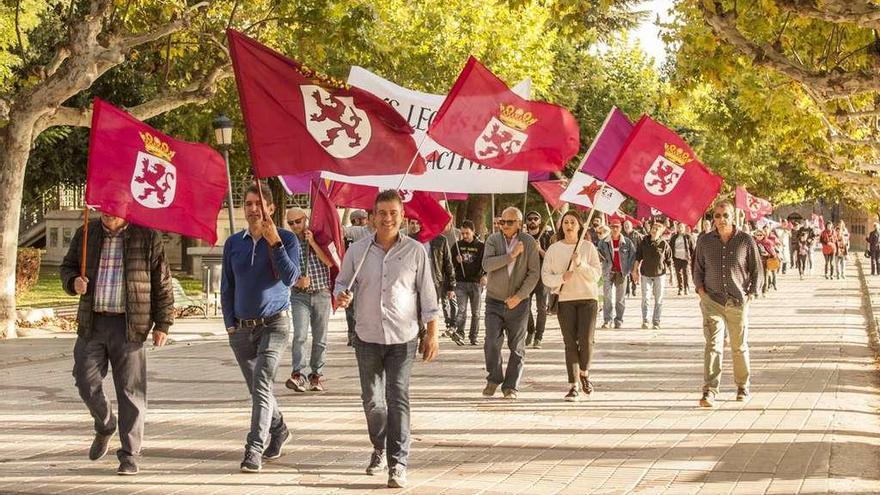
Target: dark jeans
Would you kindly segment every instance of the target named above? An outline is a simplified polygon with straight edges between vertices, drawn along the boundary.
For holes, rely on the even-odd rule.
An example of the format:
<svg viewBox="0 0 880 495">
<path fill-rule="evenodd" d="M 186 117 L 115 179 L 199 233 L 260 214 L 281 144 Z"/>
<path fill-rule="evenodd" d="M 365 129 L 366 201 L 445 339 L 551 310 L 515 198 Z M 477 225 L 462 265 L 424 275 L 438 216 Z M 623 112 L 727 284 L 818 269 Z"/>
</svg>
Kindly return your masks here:
<svg viewBox="0 0 880 495">
<path fill-rule="evenodd" d="M 566 366 L 569 384 L 576 384 L 580 373 L 589 371 L 595 338 L 595 331 L 598 309 L 598 302 L 594 298 L 589 300 L 561 301 L 558 307 L 558 318 L 563 339 L 565 352 Z"/>
<path fill-rule="evenodd" d="M 635 281 L 631 273 L 626 276 L 625 289 L 625 296 L 635 296 L 637 291 L 638 285 Z"/>
<path fill-rule="evenodd" d="M 349 305 L 345 309 L 347 328 L 348 341 L 351 346 L 354 341 L 355 335 L 355 311 L 354 306 L 355 302 L 352 300 Z"/>
<path fill-rule="evenodd" d="M 547 292 L 542 282 L 539 280 L 528 301 L 528 313 L 527 331 L 528 335 L 533 336 L 535 340 L 542 340 L 546 325 L 547 311 Z M 531 301 L 533 298 L 536 302 L 536 318 L 531 311 Z"/>
<path fill-rule="evenodd" d="M 805 271 L 807 267 L 807 255 L 797 254 L 796 263 L 798 271 L 800 276 L 803 276 Z"/>
<path fill-rule="evenodd" d="M 824 271 L 826 277 L 834 277 L 835 273 L 835 256 L 832 254 L 823 254 L 825 259 L 825 264 Z"/>
<path fill-rule="evenodd" d="M 471 321 L 469 335 L 469 340 L 473 342 L 477 340 L 479 328 L 479 314 L 483 287 L 477 282 L 458 282 L 455 290 L 458 303 L 457 312 L 456 333 L 463 337 L 468 313 L 468 306 L 470 306 L 470 315 Z"/>
<path fill-rule="evenodd" d="M 146 409 L 146 357 L 142 342 L 129 342 L 126 336 L 126 315 L 112 317 L 93 315 L 93 329 L 88 338 L 78 337 L 75 343 L 73 375 L 79 394 L 94 420 L 95 432 L 108 435 L 117 428 L 117 420 L 102 387 L 102 382 L 108 371 L 108 365 L 112 367 L 112 374 L 118 405 L 118 424 L 121 447 L 117 452 L 117 457 L 121 458 L 139 455 L 142 442 Z"/>
<path fill-rule="evenodd" d="M 273 392 L 275 375 L 288 342 L 290 331 L 290 318 L 282 316 L 268 325 L 249 328 L 239 326 L 235 332 L 229 335 L 230 346 L 240 367 L 252 399 L 252 407 L 250 431 L 247 437 L 246 449 L 262 453 L 268 445 L 269 438 L 282 432 L 286 427 Z"/>
<path fill-rule="evenodd" d="M 518 384 L 522 376 L 525 353 L 526 322 L 529 309 L 529 300 L 523 300 L 513 309 L 508 309 L 506 303 L 488 297 L 486 301 L 485 320 L 486 332 L 484 346 L 485 363 L 488 374 L 487 381 L 496 384 L 501 384 L 502 391 L 518 389 Z M 503 369 L 502 348 L 505 330 L 507 334 L 507 345 L 510 352 L 506 373 Z"/>
<path fill-rule="evenodd" d="M 410 412 L 409 389 L 412 366 L 416 355 L 418 339 L 414 339 L 406 343 L 389 345 L 363 342 L 355 336 L 354 344 L 362 393 L 361 394 L 370 440 L 374 448 L 385 450 L 389 466 L 400 465 L 406 467 L 410 446 Z"/>
<path fill-rule="evenodd" d="M 873 251 L 872 250 L 870 259 L 871 261 L 871 275 L 880 275 L 880 249 L 877 250 Z"/>
<path fill-rule="evenodd" d="M 679 292 L 683 291 L 687 292 L 689 289 L 689 282 L 688 277 L 690 261 L 685 259 L 674 258 L 674 267 L 677 281 L 677 285 Z"/>
</svg>

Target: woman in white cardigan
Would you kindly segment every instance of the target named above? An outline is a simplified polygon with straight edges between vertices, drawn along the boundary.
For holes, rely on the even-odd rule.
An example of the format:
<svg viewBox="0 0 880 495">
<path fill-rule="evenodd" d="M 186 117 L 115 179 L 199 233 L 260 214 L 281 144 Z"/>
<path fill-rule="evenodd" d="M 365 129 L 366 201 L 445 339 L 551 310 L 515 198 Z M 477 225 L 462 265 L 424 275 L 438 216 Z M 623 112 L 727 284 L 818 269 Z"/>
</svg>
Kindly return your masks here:
<svg viewBox="0 0 880 495">
<path fill-rule="evenodd" d="M 602 272 L 600 261 L 596 248 L 588 239 L 578 243 L 578 240 L 583 233 L 583 224 L 577 212 L 572 209 L 563 215 L 561 229 L 558 235 L 559 240 L 549 247 L 543 260 L 542 277 L 543 284 L 559 297 L 557 316 L 564 341 L 566 364 L 570 389 L 565 397 L 565 401 L 578 401 L 582 393 L 589 396 L 593 388 L 589 378 L 589 370 L 592 352 L 598 307 L 598 282 Z M 574 252 L 577 244 L 579 252 Z"/>
</svg>

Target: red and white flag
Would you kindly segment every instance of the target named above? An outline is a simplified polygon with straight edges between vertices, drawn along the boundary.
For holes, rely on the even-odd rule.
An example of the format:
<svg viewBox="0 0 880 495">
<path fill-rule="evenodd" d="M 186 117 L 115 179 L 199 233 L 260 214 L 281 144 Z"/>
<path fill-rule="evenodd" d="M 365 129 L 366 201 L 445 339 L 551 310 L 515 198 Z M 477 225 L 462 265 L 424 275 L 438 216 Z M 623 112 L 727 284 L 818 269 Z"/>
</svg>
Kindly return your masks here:
<svg viewBox="0 0 880 495">
<path fill-rule="evenodd" d="M 403 174 L 412 162 L 411 174 L 422 174 L 425 170 L 424 159 L 417 154 L 417 148 L 412 138 L 413 130 L 404 118 L 385 101 L 365 91 L 322 75 L 234 30 L 228 29 L 227 34 L 248 140 L 252 163 L 257 177 L 301 174 L 311 171 L 326 171 L 353 176 Z"/>
<path fill-rule="evenodd" d="M 579 150 L 579 125 L 569 111 L 558 105 L 527 100 L 517 95 L 503 82 L 471 56 L 429 127 L 428 135 L 439 144 L 475 162 L 497 169 L 528 171 L 559 171 Z"/>
<path fill-rule="evenodd" d="M 587 174 L 579 171 L 574 174 L 567 187 L 560 197 L 561 200 L 596 210 L 608 214 L 612 214 L 616 212 L 625 199 L 624 195 L 614 188 Z"/>
<path fill-rule="evenodd" d="M 737 186 L 735 193 L 735 206 L 745 212 L 746 219 L 750 221 L 757 221 L 772 213 L 773 207 L 769 201 L 752 195 L 742 186 Z"/>
<path fill-rule="evenodd" d="M 345 247 L 343 232 L 339 215 L 336 208 L 330 199 L 325 189 L 312 181 L 310 192 L 313 203 L 310 222 L 310 228 L 313 233 L 315 241 L 327 253 L 334 264 L 330 269 L 330 287 L 333 287 L 341 266 L 341 261 L 344 257 Z M 332 303 L 335 311 L 336 305 L 334 297 Z"/>
<path fill-rule="evenodd" d="M 530 183 L 539 193 L 542 197 L 550 206 L 553 211 L 555 211 L 564 206 L 565 201 L 560 197 L 565 190 L 566 186 L 566 180 L 547 180 L 545 181 L 539 181 Z"/>
<path fill-rule="evenodd" d="M 607 182 L 624 193 L 661 211 L 673 219 L 694 226 L 719 193 L 723 179 L 710 171 L 701 163 L 687 143 L 672 131 L 645 115 L 634 128 L 608 176 Z"/>
<path fill-rule="evenodd" d="M 441 234 L 452 217 L 446 209 L 428 193 L 421 191 L 414 191 L 400 190 L 399 192 L 404 208 L 405 218 L 418 220 L 421 226 L 418 238 L 419 242 L 427 242 Z M 330 200 L 338 207 L 343 207 L 364 209 L 369 211 L 373 209 L 376 197 L 380 191 L 377 187 L 338 182 L 334 182 L 329 195 Z"/>
<path fill-rule="evenodd" d="M 217 241 L 217 218 L 228 189 L 226 166 L 222 156 L 215 150 L 204 144 L 176 140 L 141 122 L 122 110 L 97 98 L 94 102 L 90 134 L 85 202 L 105 213 L 126 219 L 134 224 L 201 239 L 213 244 Z"/>
</svg>

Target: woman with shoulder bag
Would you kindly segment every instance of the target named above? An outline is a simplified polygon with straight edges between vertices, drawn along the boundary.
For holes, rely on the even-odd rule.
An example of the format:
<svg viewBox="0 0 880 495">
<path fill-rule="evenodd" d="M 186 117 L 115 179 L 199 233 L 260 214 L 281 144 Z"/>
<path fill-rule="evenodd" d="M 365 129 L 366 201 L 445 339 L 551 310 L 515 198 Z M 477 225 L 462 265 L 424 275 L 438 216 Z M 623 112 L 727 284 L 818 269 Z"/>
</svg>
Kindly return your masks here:
<svg viewBox="0 0 880 495">
<path fill-rule="evenodd" d="M 583 233 L 583 224 L 577 212 L 571 209 L 563 215 L 557 242 L 551 245 L 546 252 L 542 269 L 542 280 L 545 286 L 558 296 L 557 316 L 564 341 L 566 365 L 570 390 L 565 397 L 565 401 L 578 401 L 582 393 L 588 397 L 594 389 L 589 379 L 589 370 L 593 348 L 598 308 L 598 281 L 602 274 L 597 248 L 588 239 L 579 241 Z"/>
</svg>

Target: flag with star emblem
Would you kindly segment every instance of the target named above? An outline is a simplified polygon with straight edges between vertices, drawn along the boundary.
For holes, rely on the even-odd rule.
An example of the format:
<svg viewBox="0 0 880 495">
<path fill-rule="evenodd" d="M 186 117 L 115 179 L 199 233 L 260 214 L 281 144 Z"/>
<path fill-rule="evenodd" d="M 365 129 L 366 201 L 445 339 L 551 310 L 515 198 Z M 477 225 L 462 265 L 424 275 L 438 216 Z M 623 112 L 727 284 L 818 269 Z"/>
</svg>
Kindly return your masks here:
<svg viewBox="0 0 880 495">
<path fill-rule="evenodd" d="M 559 199 L 571 203 L 591 208 L 604 213 L 611 214 L 617 211 L 625 198 L 619 191 L 590 175 L 577 170 L 569 182 L 568 186 Z"/>
</svg>

